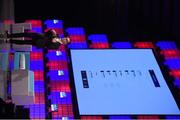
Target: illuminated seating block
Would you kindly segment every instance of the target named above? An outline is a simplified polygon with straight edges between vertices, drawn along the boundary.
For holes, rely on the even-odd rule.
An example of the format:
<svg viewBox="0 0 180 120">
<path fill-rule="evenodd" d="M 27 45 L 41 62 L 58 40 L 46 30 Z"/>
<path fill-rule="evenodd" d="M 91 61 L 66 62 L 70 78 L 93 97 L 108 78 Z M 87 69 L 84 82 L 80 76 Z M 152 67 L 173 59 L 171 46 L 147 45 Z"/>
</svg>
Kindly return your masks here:
<svg viewBox="0 0 180 120">
<path fill-rule="evenodd" d="M 72 35 L 70 36 L 71 42 L 72 43 L 77 43 L 75 42 L 79 43 L 80 41 L 80 43 L 83 42 L 81 43 L 86 42 L 86 36 L 84 35 Z"/>
<path fill-rule="evenodd" d="M 112 48 L 123 48 L 121 49 L 126 48 L 132 48 L 132 46 L 130 42 L 113 42 L 111 45 Z"/>
<path fill-rule="evenodd" d="M 88 41 L 89 39 L 92 43 L 103 42 L 105 43 L 108 42 L 108 38 L 107 38 L 106 34 L 92 34 L 88 36 Z"/>
<path fill-rule="evenodd" d="M 63 28 L 63 21 L 61 20 L 47 20 L 43 23 L 45 24 L 47 28 Z"/>
<path fill-rule="evenodd" d="M 32 29 L 31 24 L 27 23 L 17 23 L 19 24 L 14 24 L 12 25 L 13 33 L 21 33 L 26 31 L 24 30 L 31 30 Z M 23 45 L 13 44 L 12 46 L 13 50 L 18 51 L 32 51 L 32 45 Z M 16 39 L 20 40 L 24 40 L 24 38 L 19 39 L 19 38 Z"/>
<path fill-rule="evenodd" d="M 32 71 L 24 70 L 14 70 L 13 72 L 12 70 L 11 79 L 11 94 L 13 102 L 17 105 L 25 105 L 34 104 L 34 75 Z"/>
<path fill-rule="evenodd" d="M 68 46 L 68 48 L 74 48 L 72 49 L 79 48 L 87 48 L 87 43 L 83 42 L 84 43 L 70 43 Z"/>
<path fill-rule="evenodd" d="M 155 48 L 154 44 L 152 43 L 154 42 L 149 42 L 145 41 L 147 42 L 138 42 L 134 43 L 134 47 L 139 48 Z"/>
<path fill-rule="evenodd" d="M 85 35 L 85 33 L 84 28 L 80 27 L 70 27 L 72 28 L 67 28 L 66 31 L 70 36 L 73 35 Z"/>
<path fill-rule="evenodd" d="M 178 87 L 179 89 L 180 87 L 180 79 L 177 79 L 173 81 L 174 86 Z"/>
<path fill-rule="evenodd" d="M 67 70 L 51 70 L 46 74 L 50 79 L 51 81 L 56 80 L 68 80 L 69 79 L 69 75 Z"/>
<path fill-rule="evenodd" d="M 168 67 L 170 70 L 175 69 L 180 69 L 180 59 L 167 59 L 164 63 L 164 65 L 168 66 Z"/>
<path fill-rule="evenodd" d="M 66 55 L 64 51 L 56 51 L 54 52 L 49 52 L 46 54 L 46 58 L 48 58 L 50 60 L 67 60 Z"/>
<path fill-rule="evenodd" d="M 101 43 L 99 42 L 100 43 L 96 42 L 98 43 L 93 43 L 88 47 L 93 48 L 99 49 L 98 48 L 100 49 L 105 48 L 109 48 L 109 44 L 105 42 L 103 43 L 102 41 Z"/>
<path fill-rule="evenodd" d="M 33 27 L 32 30 L 32 32 L 42 33 L 42 31 L 43 31 L 41 27 Z"/>
<path fill-rule="evenodd" d="M 27 23 L 31 24 L 34 29 L 34 27 L 37 28 L 41 28 L 42 24 L 42 21 L 40 20 L 35 20 L 31 19 L 33 20 L 26 20 L 25 23 Z"/>
<path fill-rule="evenodd" d="M 44 68 L 43 63 L 42 61 L 31 61 L 30 64 L 30 70 L 35 71 L 36 70 L 43 71 Z"/>
<path fill-rule="evenodd" d="M 7 72 L 3 71 L 0 70 L 0 99 L 1 97 L 4 101 L 7 95 L 6 92 L 7 94 L 6 90 L 7 92 Z"/>
<path fill-rule="evenodd" d="M 95 119 L 102 120 L 103 120 L 102 116 L 81 116 L 81 119 L 84 120 L 88 120 L 92 119 L 97 120 Z"/>
<path fill-rule="evenodd" d="M 170 50 L 161 50 L 160 54 L 164 56 L 166 60 L 167 59 L 179 59 L 180 57 L 180 50 L 168 49 Z"/>
<path fill-rule="evenodd" d="M 156 43 L 156 47 L 157 45 L 160 49 L 164 50 L 173 49 L 177 49 L 176 43 L 173 41 L 160 41 Z"/>
<path fill-rule="evenodd" d="M 123 116 L 109 116 L 109 120 L 120 119 L 129 119 L 130 120 L 131 118 L 131 116 L 125 116 L 121 115 Z"/>
</svg>

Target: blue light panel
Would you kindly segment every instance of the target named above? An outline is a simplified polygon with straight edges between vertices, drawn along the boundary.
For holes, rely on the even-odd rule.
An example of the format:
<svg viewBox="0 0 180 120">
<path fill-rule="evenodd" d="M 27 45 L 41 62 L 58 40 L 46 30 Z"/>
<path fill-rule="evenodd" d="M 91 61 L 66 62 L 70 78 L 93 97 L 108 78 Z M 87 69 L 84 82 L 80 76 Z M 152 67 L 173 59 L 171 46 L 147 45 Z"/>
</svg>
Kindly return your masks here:
<svg viewBox="0 0 180 120">
<path fill-rule="evenodd" d="M 132 48 L 132 44 L 129 42 L 113 42 L 112 44 L 112 48 Z"/>
<path fill-rule="evenodd" d="M 38 27 L 32 27 L 32 30 L 38 33 L 42 33 L 42 28 Z"/>
<path fill-rule="evenodd" d="M 35 86 L 34 90 L 36 91 L 34 92 L 44 92 L 44 82 L 42 81 L 34 81 Z"/>
<path fill-rule="evenodd" d="M 166 116 L 166 119 L 175 119 L 173 120 L 177 119 L 175 120 L 180 119 L 180 116 Z"/>
<path fill-rule="evenodd" d="M 29 105 L 30 111 L 30 118 L 45 118 L 45 105 L 43 104 L 35 104 L 33 105 Z"/>
<path fill-rule="evenodd" d="M 177 79 L 173 81 L 174 85 L 178 87 L 179 89 L 180 87 L 180 79 Z"/>
<path fill-rule="evenodd" d="M 48 27 L 46 28 L 63 28 L 63 21 L 61 20 L 47 20 L 43 23 Z"/>
<path fill-rule="evenodd" d="M 32 46 L 32 51 L 35 52 L 42 52 L 42 49 L 40 48 L 35 47 L 37 46 Z"/>
<path fill-rule="evenodd" d="M 71 93 L 70 92 L 66 92 L 66 97 L 62 98 L 60 98 L 60 92 L 51 92 L 49 98 L 50 100 L 51 98 L 51 103 L 54 104 L 72 104 L 71 95 Z"/>
<path fill-rule="evenodd" d="M 65 75 L 59 76 L 58 74 L 58 70 L 51 70 L 47 73 L 47 77 L 49 77 L 51 81 L 52 80 L 68 80 L 69 77 L 68 72 L 67 70 L 63 70 L 64 74 Z"/>
<path fill-rule="evenodd" d="M 161 47 L 159 48 L 163 50 L 170 49 L 177 49 L 176 43 L 172 41 L 160 41 L 155 44 L 159 47 Z"/>
<path fill-rule="evenodd" d="M 61 55 L 59 55 L 55 52 L 48 52 L 46 55 L 46 57 L 50 60 L 67 60 L 66 55 L 64 51 L 61 51 Z"/>
<path fill-rule="evenodd" d="M 168 66 L 169 69 L 180 69 L 180 59 L 168 59 L 163 63 Z"/>
<path fill-rule="evenodd" d="M 106 34 L 93 34 L 88 36 L 88 40 L 92 41 L 93 42 L 108 42 L 108 38 L 107 38 Z"/>
<path fill-rule="evenodd" d="M 69 35 L 85 35 L 84 28 L 80 27 L 78 28 L 67 28 L 66 31 Z"/>
<path fill-rule="evenodd" d="M 132 118 L 129 116 L 109 116 L 109 120 L 120 119 L 127 119 L 125 120 L 130 119 Z"/>
<path fill-rule="evenodd" d="M 87 48 L 87 43 L 85 42 L 83 43 L 72 43 L 68 45 L 68 48 L 75 48 L 73 49 L 80 48 Z"/>
<path fill-rule="evenodd" d="M 44 70 L 44 68 L 43 61 L 31 61 L 30 64 L 30 70 L 34 70 L 32 71 L 37 70 Z"/>
</svg>

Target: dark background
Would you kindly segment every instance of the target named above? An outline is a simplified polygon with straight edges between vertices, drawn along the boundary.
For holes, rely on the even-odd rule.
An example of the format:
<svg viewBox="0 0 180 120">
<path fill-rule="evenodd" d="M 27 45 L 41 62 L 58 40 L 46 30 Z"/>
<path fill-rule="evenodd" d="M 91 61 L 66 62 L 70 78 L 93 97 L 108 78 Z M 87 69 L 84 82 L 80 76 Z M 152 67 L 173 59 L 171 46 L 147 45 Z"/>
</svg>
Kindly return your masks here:
<svg viewBox="0 0 180 120">
<path fill-rule="evenodd" d="M 81 26 L 85 28 L 87 34 L 96 33 L 104 33 L 108 35 L 110 41 L 129 40 L 153 40 L 157 39 L 176 40 L 177 42 L 180 38 L 180 0 L 46 0 L 14 0 L 15 6 L 15 20 L 18 22 L 29 19 L 38 19 L 42 20 L 51 19 L 60 19 L 64 20 L 64 27 L 72 27 Z"/>
</svg>

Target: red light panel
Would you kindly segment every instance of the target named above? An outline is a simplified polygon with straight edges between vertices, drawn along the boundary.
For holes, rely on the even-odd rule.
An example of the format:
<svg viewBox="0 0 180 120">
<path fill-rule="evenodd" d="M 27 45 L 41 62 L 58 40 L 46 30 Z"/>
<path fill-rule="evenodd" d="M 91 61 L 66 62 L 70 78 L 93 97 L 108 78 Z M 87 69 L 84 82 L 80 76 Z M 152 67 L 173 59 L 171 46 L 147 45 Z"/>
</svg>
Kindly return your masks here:
<svg viewBox="0 0 180 120">
<path fill-rule="evenodd" d="M 43 53 L 41 52 L 30 52 L 30 59 L 33 60 L 43 60 Z"/>
<path fill-rule="evenodd" d="M 81 116 L 81 120 L 94 120 L 99 119 L 97 120 L 102 120 L 104 119 L 100 116 Z"/>
<path fill-rule="evenodd" d="M 32 27 L 41 27 L 42 25 L 42 21 L 40 20 L 28 20 L 24 21 L 27 23 L 31 23 Z"/>
<path fill-rule="evenodd" d="M 180 70 L 172 70 L 168 73 L 171 73 L 169 74 L 175 78 L 175 79 L 179 79 L 180 77 Z"/>
<path fill-rule="evenodd" d="M 61 92 L 59 91 L 63 92 L 61 91 L 66 92 L 70 92 L 70 88 L 69 81 L 65 80 L 67 81 L 51 81 L 50 83 L 50 87 L 52 92 L 59 92 L 57 91 Z"/>
<path fill-rule="evenodd" d="M 160 119 L 159 116 L 137 116 L 137 119 L 141 120 L 142 119 L 146 119 L 159 120 Z"/>
<path fill-rule="evenodd" d="M 52 116 L 55 117 L 63 117 L 68 116 L 69 117 L 73 117 L 73 112 L 72 105 L 62 105 L 58 104 L 58 111 L 56 112 L 52 112 Z"/>
<path fill-rule="evenodd" d="M 45 97 L 44 93 L 36 92 L 35 93 L 35 104 L 45 104 Z"/>
<path fill-rule="evenodd" d="M 50 70 L 67 70 L 68 69 L 67 62 L 65 61 L 49 61 L 46 65 L 48 66 Z"/>
<path fill-rule="evenodd" d="M 100 48 L 98 49 L 105 48 L 109 48 L 109 44 L 107 43 L 92 43 L 90 46 L 90 48 L 98 48 L 96 49 Z"/>
<path fill-rule="evenodd" d="M 83 35 L 72 35 L 70 36 L 71 42 L 85 42 L 86 40 L 85 36 Z"/>
<path fill-rule="evenodd" d="M 44 79 L 44 73 L 45 72 L 36 70 L 35 72 L 34 70 L 34 77 L 35 81 L 38 80 L 39 81 L 43 81 Z"/>
<path fill-rule="evenodd" d="M 180 58 L 180 50 L 163 50 L 159 53 L 162 55 L 167 59 L 172 58 Z"/>
<path fill-rule="evenodd" d="M 155 47 L 152 42 L 136 42 L 134 45 L 134 47 L 139 48 L 155 48 Z"/>
</svg>

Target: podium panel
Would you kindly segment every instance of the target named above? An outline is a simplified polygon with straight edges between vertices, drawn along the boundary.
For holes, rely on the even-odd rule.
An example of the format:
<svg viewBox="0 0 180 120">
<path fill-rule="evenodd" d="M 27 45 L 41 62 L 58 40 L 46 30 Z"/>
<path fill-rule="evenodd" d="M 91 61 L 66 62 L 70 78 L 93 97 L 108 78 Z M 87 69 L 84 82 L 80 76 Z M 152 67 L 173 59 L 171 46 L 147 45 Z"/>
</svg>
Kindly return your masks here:
<svg viewBox="0 0 180 120">
<path fill-rule="evenodd" d="M 34 104 L 34 76 L 32 71 L 24 70 L 14 70 L 13 72 L 12 70 L 11 81 L 11 95 L 13 100 L 16 105 L 25 105 Z"/>
</svg>

